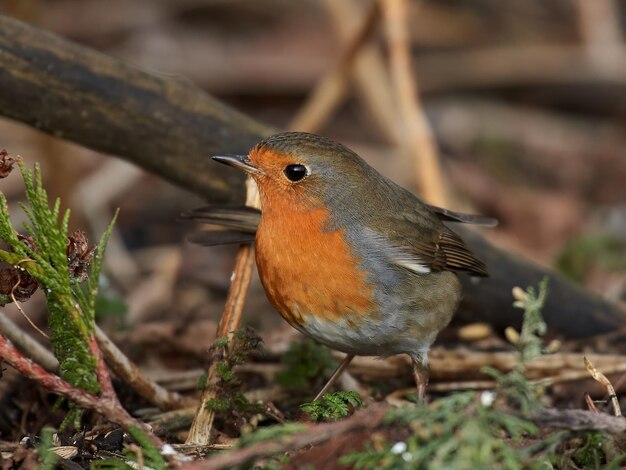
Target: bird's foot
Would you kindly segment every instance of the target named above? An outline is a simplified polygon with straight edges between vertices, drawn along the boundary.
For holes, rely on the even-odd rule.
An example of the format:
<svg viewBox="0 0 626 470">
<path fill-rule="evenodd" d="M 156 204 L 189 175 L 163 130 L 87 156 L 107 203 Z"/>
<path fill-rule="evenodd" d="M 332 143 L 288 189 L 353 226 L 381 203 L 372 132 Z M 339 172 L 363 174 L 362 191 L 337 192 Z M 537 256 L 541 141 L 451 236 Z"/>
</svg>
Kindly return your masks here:
<svg viewBox="0 0 626 470">
<path fill-rule="evenodd" d="M 413 373 L 416 384 L 417 390 L 418 399 L 419 403 L 424 403 L 425 401 L 426 390 L 428 385 L 429 375 L 428 366 L 423 363 L 423 362 L 413 359 Z"/>
</svg>

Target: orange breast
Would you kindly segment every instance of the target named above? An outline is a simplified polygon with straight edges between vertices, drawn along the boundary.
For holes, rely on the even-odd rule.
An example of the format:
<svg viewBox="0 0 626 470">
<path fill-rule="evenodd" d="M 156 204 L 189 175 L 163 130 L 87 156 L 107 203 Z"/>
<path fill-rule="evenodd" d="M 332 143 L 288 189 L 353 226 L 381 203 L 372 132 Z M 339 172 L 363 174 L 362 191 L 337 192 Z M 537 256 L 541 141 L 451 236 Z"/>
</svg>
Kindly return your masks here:
<svg viewBox="0 0 626 470">
<path fill-rule="evenodd" d="M 302 326 L 308 315 L 314 315 L 321 319 L 335 321 L 344 319 L 351 323 L 359 323 L 359 318 L 374 312 L 373 290 L 363 271 L 358 268 L 359 259 L 352 254 L 345 240 L 343 230 L 328 231 L 327 214 L 325 209 L 299 210 L 293 204 L 294 200 L 281 202 L 275 198 L 270 209 L 264 209 L 262 220 L 257 232 L 256 247 L 256 259 L 260 277 L 269 299 L 282 316 L 294 327 Z"/>
</svg>

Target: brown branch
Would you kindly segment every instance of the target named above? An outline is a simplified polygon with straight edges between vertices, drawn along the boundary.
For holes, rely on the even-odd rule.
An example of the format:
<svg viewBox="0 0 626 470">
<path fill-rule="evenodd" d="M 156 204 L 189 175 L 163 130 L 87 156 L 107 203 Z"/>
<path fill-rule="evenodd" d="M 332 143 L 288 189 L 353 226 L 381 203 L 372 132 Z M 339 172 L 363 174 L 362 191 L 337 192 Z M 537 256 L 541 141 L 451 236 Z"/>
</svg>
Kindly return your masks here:
<svg viewBox="0 0 626 470">
<path fill-rule="evenodd" d="M 593 378 L 595 380 L 601 384 L 606 388 L 608 396 L 611 401 L 614 411 L 615 416 L 619 417 L 623 415 L 622 414 L 618 399 L 613 386 L 609 380 L 603 372 L 598 371 L 592 362 L 588 359 L 589 358 L 585 356 L 583 357 L 586 368 Z"/>
<path fill-rule="evenodd" d="M 397 114 L 395 110 L 393 93 L 384 60 L 377 44 L 369 42 L 362 45 L 354 59 L 352 78 L 355 84 L 356 90 L 362 103 L 371 117 L 389 141 L 396 143 L 399 139 L 397 125 Z M 343 44 L 347 43 L 353 33 L 358 27 L 357 23 L 362 14 L 363 4 L 362 0 L 344 0 L 340 2 L 333 0 L 325 0 L 324 5 Z"/>
<path fill-rule="evenodd" d="M 59 377 L 46 371 L 40 366 L 21 354 L 8 339 L 0 334 L 0 358 L 19 372 L 55 394 L 62 396 L 84 408 L 92 410 L 100 414 L 110 421 L 126 429 L 134 426 L 144 431 L 154 445 L 161 449 L 163 443 L 145 424 L 131 417 L 119 403 L 115 395 L 111 393 L 106 377 L 108 373 L 104 372 L 101 361 L 98 368 L 98 378 L 104 380 L 102 397 L 97 397 L 73 386 Z"/>
<path fill-rule="evenodd" d="M 488 377 L 480 371 L 486 366 L 505 372 L 511 371 L 519 361 L 516 352 L 499 351 L 495 352 L 482 352 L 465 349 L 449 350 L 442 347 L 435 347 L 429 353 L 430 377 L 433 384 L 441 384 L 440 388 L 445 388 L 448 382 L 470 382 L 480 381 L 480 387 L 488 384 L 484 380 Z M 528 363 L 526 367 L 526 376 L 533 381 L 547 380 L 548 385 L 578 380 L 591 379 L 585 366 L 582 353 L 571 353 L 567 352 L 541 356 Z M 376 358 L 356 356 L 347 371 L 362 380 L 369 381 L 384 380 L 396 377 L 405 377 L 410 381 L 411 361 L 405 356 L 396 356 L 382 360 Z M 626 370 L 626 366 L 623 355 L 589 354 L 589 359 L 607 375 L 623 374 Z"/>
<path fill-rule="evenodd" d="M 391 76 L 396 94 L 396 103 L 402 117 L 404 127 L 402 135 L 402 141 L 415 160 L 417 179 L 422 196 L 431 203 L 445 207 L 447 202 L 446 187 L 431 130 L 422 109 L 416 77 L 414 76 L 408 27 L 409 17 L 408 4 L 407 0 L 380 0 L 385 22 L 386 37 L 389 49 L 390 59 Z"/>
<path fill-rule="evenodd" d="M 319 80 L 305 102 L 294 117 L 288 127 L 293 130 L 311 132 L 319 130 L 325 122 L 329 119 L 336 108 L 346 96 L 350 76 L 353 72 L 355 62 L 359 58 L 374 30 L 379 16 L 379 10 L 375 2 L 360 24 L 348 39 L 343 41 L 347 45 L 336 66 Z M 335 5 L 336 1 L 330 4 Z"/>
<path fill-rule="evenodd" d="M 581 35 L 590 60 L 600 66 L 610 67 L 624 51 L 624 45 L 622 41 L 622 36 L 620 18 L 620 9 L 617 0 L 597 0 L 591 1 L 577 0 L 577 8 Z"/>
<path fill-rule="evenodd" d="M 534 423 L 541 427 L 563 429 L 574 431 L 602 431 L 617 434 L 623 433 L 626 429 L 626 420 L 622 417 L 615 417 L 601 413 L 596 413 L 584 410 L 571 410 L 545 409 L 531 418 Z"/>
<path fill-rule="evenodd" d="M 21 121 L 49 133 L 103 152 L 122 155 L 137 165 L 189 189 L 216 199 L 227 200 L 237 195 L 242 199 L 241 176 L 227 168 L 221 168 L 208 158 L 212 152 L 244 153 L 263 136 L 271 132 L 268 128 L 225 106 L 186 81 L 155 76 L 110 57 L 72 43 L 53 34 L 41 31 L 8 17 L 0 16 L 0 108 L 2 115 Z"/>
<path fill-rule="evenodd" d="M 59 367 L 59 363 L 52 353 L 26 333 L 6 315 L 4 311 L 0 310 L 0 334 L 4 335 L 9 340 L 19 349 L 24 353 L 33 359 L 36 363 L 40 364 L 49 372 L 58 372 Z"/>
<path fill-rule="evenodd" d="M 250 245 L 242 245 L 237 255 L 226 302 L 217 330 L 216 338 L 228 338 L 230 347 L 235 332 L 239 327 L 247 293 L 254 265 L 254 248 Z M 185 443 L 189 445 L 209 445 L 215 413 L 213 409 L 207 407 L 208 401 L 217 397 L 218 381 L 217 367 L 219 363 L 217 360 L 212 360 L 207 373 L 207 377 L 198 408 Z M 247 193 L 246 202 L 248 206 L 260 208 L 260 202 L 257 188 L 252 178 L 247 178 Z M 228 346 L 225 353 L 228 354 Z"/>
<path fill-rule="evenodd" d="M 612 63 L 608 64 L 593 62 L 584 47 L 567 44 L 546 44 L 544 45 L 498 46 L 472 49 L 421 54 L 415 61 L 416 70 L 420 71 L 420 85 L 423 93 L 448 92 L 462 90 L 481 90 L 505 87 L 549 86 L 551 90 L 556 86 L 564 87 L 566 92 L 568 87 L 593 84 L 622 87 L 626 86 L 626 51 L 621 50 Z"/>
<path fill-rule="evenodd" d="M 130 386 L 141 396 L 161 409 L 168 410 L 172 410 L 195 404 L 196 400 L 188 397 L 184 397 L 177 393 L 169 391 L 147 378 L 134 363 L 129 360 L 100 328 L 96 326 L 95 336 L 106 361 L 116 375 Z"/>
<path fill-rule="evenodd" d="M 97 363 L 96 368 L 96 376 L 101 388 L 100 392 L 101 398 L 109 401 L 113 403 L 115 407 L 122 408 L 115 391 L 110 374 L 98 345 L 96 338 L 92 335 L 89 340 L 89 347 L 90 351 L 95 358 Z"/>
<path fill-rule="evenodd" d="M 495 383 L 480 371 L 483 367 L 488 366 L 503 372 L 510 372 L 518 363 L 518 354 L 512 351 L 496 351 L 484 352 L 463 348 L 451 350 L 436 345 L 429 353 L 431 383 L 429 389 L 441 391 L 464 388 L 473 389 L 494 388 Z M 545 383 L 549 386 L 568 382 L 591 379 L 585 366 L 582 353 L 558 352 L 553 354 L 541 356 L 528 363 L 525 374 L 530 380 Z M 361 382 L 369 383 L 403 377 L 411 383 L 411 362 L 406 356 L 400 355 L 384 359 L 372 357 L 358 356 L 354 358 L 347 370 Z M 613 376 L 626 373 L 626 362 L 623 355 L 615 354 L 590 354 L 587 355 L 606 376 Z M 236 373 L 261 375 L 266 382 L 273 383 L 277 375 L 284 370 L 284 365 L 277 362 L 252 363 L 241 364 L 234 369 Z M 276 359 L 285 353 L 286 349 L 275 348 L 268 341 L 265 360 Z M 198 369 L 183 380 L 196 384 L 203 372 Z M 261 400 L 253 389 L 244 393 L 252 401 Z M 280 400 L 282 392 L 278 388 L 267 393 L 276 393 L 278 396 L 269 396 L 265 399 Z M 341 353 L 335 353 L 334 357 L 339 360 L 345 356 Z M 626 382 L 621 387 L 617 387 L 618 392 L 626 390 Z"/>
</svg>

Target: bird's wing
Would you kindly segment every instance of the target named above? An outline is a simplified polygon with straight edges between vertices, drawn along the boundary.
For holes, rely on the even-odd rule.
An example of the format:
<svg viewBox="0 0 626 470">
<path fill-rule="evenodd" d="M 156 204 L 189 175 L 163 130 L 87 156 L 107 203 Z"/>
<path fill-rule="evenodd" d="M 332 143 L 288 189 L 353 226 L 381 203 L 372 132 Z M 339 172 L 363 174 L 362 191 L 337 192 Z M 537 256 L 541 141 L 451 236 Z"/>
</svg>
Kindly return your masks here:
<svg viewBox="0 0 626 470">
<path fill-rule="evenodd" d="M 183 218 L 192 220 L 198 224 L 196 228 L 188 237 L 190 242 L 208 246 L 250 243 L 254 242 L 256 229 L 260 221 L 261 212 L 257 209 L 241 205 L 222 205 L 217 204 L 195 209 L 181 215 Z"/>
<path fill-rule="evenodd" d="M 485 216 L 473 214 L 468 214 L 454 211 L 436 206 L 425 204 L 441 221 L 479 225 L 490 227 L 495 227 L 498 223 L 497 219 Z"/>
<path fill-rule="evenodd" d="M 388 220 L 385 224 L 384 246 L 379 244 L 380 248 L 386 250 L 391 261 L 397 265 L 420 274 L 444 271 L 466 272 L 472 275 L 484 277 L 488 275 L 486 265 L 469 250 L 462 239 L 455 233 L 436 219 L 432 220 L 415 214 L 400 214 L 391 214 L 392 220 Z M 381 242 L 383 238 L 382 230 L 373 229 Z"/>
</svg>

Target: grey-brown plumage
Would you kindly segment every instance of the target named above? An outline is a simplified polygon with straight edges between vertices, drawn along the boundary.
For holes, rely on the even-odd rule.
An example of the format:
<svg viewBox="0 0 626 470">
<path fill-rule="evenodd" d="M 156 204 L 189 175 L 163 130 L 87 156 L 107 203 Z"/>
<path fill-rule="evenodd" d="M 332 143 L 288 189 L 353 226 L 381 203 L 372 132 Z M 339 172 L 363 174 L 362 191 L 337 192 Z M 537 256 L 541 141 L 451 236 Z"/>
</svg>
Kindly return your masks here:
<svg viewBox="0 0 626 470">
<path fill-rule="evenodd" d="M 388 355 L 406 353 L 413 359 L 417 383 L 424 385 L 428 350 L 438 333 L 450 320 L 460 300 L 461 288 L 456 273 L 465 272 L 477 276 L 487 276 L 486 266 L 466 246 L 462 239 L 441 221 L 493 225 L 492 219 L 459 213 L 431 206 L 378 173 L 356 154 L 341 144 L 316 135 L 292 132 L 279 134 L 266 139 L 253 148 L 248 156 L 226 156 L 213 158 L 243 170 L 254 178 L 259 188 L 263 210 L 256 237 L 256 254 L 260 277 L 272 304 L 291 325 L 320 342 L 350 355 Z M 233 208 L 203 209 L 198 218 L 225 228 L 231 238 L 254 232 L 256 221 L 256 213 L 246 208 L 239 217 Z"/>
</svg>

